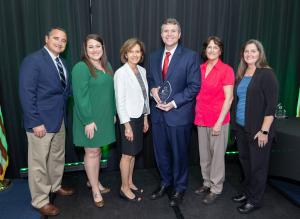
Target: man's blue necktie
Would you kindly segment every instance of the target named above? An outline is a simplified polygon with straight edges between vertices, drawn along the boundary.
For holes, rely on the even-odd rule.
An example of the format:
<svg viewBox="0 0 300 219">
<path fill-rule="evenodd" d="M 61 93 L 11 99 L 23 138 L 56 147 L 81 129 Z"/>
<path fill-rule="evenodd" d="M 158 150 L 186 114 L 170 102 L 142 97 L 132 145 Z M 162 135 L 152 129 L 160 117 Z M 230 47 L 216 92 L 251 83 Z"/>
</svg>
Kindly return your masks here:
<svg viewBox="0 0 300 219">
<path fill-rule="evenodd" d="M 66 87 L 66 79 L 64 74 L 63 67 L 58 57 L 54 60 L 56 60 L 57 67 L 58 69 L 59 75 L 61 82 L 61 83 L 63 87 L 64 90 Z"/>
</svg>

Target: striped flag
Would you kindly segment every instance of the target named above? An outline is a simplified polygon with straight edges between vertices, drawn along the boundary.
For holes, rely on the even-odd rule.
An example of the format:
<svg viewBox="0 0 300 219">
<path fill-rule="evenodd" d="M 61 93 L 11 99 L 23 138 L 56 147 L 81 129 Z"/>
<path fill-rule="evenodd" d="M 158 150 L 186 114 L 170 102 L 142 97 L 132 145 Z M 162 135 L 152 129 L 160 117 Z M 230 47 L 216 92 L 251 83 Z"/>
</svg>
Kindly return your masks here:
<svg viewBox="0 0 300 219">
<path fill-rule="evenodd" d="M 1 105 L 0 108 L 0 181 L 4 180 L 4 178 L 7 166 L 8 166 L 8 153 L 7 155 L 8 148 L 6 139 L 5 135 L 5 131 L 3 119 L 1 108 Z"/>
</svg>

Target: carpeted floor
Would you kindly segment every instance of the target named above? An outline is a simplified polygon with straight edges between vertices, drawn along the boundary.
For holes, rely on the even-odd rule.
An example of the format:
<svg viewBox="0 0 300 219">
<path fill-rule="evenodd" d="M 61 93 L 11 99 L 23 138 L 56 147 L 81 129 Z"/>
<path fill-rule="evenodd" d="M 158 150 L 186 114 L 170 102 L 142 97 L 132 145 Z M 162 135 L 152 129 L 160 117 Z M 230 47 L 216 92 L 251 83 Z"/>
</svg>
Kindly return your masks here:
<svg viewBox="0 0 300 219">
<path fill-rule="evenodd" d="M 1 192 L 0 195 L 0 219 L 38 219 L 41 217 L 40 216 L 39 212 L 34 209 L 31 205 L 31 201 L 29 189 L 28 185 L 28 181 L 24 179 L 16 179 L 18 180 L 13 180 L 12 183 L 8 189 Z"/>
<path fill-rule="evenodd" d="M 150 219 L 161 218 L 165 219 L 172 218 L 199 218 L 204 219 L 231 218 L 245 218 L 282 219 L 286 218 L 291 219 L 295 219 L 300 218 L 300 208 L 290 202 L 286 198 L 269 186 L 267 188 L 264 199 L 264 204 L 263 208 L 248 215 L 240 215 L 235 208 L 239 205 L 234 203 L 230 199 L 231 197 L 239 187 L 240 175 L 240 170 L 237 162 L 226 161 L 226 180 L 223 193 L 213 205 L 207 206 L 201 203 L 201 197 L 194 194 L 193 191 L 200 185 L 201 179 L 200 167 L 191 167 L 190 170 L 189 186 L 186 192 L 183 204 L 178 208 L 172 208 L 168 206 L 169 202 L 167 195 L 161 199 L 153 201 L 148 198 L 151 193 L 157 186 L 159 182 L 159 177 L 156 169 L 140 170 L 136 170 L 134 177 L 136 185 L 145 189 L 142 203 L 131 203 L 119 198 L 120 176 L 119 171 L 111 172 L 105 172 L 101 174 L 101 182 L 112 189 L 111 192 L 103 196 L 105 201 L 105 206 L 100 209 L 96 208 L 93 204 L 90 190 L 85 186 L 86 182 L 86 177 L 84 172 L 67 173 L 64 177 L 64 184 L 72 186 L 76 189 L 76 194 L 71 197 L 57 197 L 54 202 L 61 210 L 61 214 L 54 218 L 70 219 L 91 218 L 103 218 L 108 219 L 121 218 L 132 219 L 137 218 Z"/>
</svg>

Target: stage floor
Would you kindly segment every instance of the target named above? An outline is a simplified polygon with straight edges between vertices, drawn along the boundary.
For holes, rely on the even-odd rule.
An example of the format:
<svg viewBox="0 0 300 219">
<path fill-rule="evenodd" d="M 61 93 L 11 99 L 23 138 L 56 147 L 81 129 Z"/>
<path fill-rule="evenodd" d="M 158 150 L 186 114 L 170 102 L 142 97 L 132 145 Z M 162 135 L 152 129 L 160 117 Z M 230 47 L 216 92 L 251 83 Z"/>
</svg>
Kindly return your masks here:
<svg viewBox="0 0 300 219">
<path fill-rule="evenodd" d="M 9 188 L 8 188 L 0 193 L 0 219 L 38 219 L 41 217 L 40 216 L 39 212 L 34 209 L 31 205 L 31 199 L 28 185 L 28 181 L 24 179 L 17 179 L 12 181 L 12 183 Z"/>
<path fill-rule="evenodd" d="M 94 207 L 91 196 L 90 190 L 85 186 L 86 182 L 86 177 L 84 172 L 67 173 L 64 177 L 64 184 L 72 186 L 76 189 L 76 194 L 71 197 L 57 197 L 54 202 L 61 210 L 61 214 L 54 218 L 70 219 L 91 218 L 104 218 L 108 219 L 121 218 L 132 219 L 137 218 L 150 219 L 161 218 L 165 219 L 172 218 L 199 218 L 204 219 L 231 218 L 249 218 L 280 219 L 287 218 L 289 219 L 300 218 L 300 209 L 271 187 L 268 185 L 265 195 L 263 208 L 248 215 L 242 215 L 237 212 L 236 208 L 239 204 L 233 203 L 230 199 L 231 197 L 239 187 L 240 175 L 240 168 L 236 161 L 230 160 L 226 162 L 226 180 L 223 193 L 213 205 L 207 206 L 201 203 L 201 197 L 194 194 L 193 191 L 200 185 L 201 179 L 200 167 L 191 167 L 190 171 L 189 186 L 182 204 L 179 209 L 168 207 L 169 201 L 167 195 L 161 199 L 153 201 L 148 198 L 152 191 L 157 187 L 159 178 L 156 169 L 140 170 L 136 170 L 134 178 L 137 186 L 141 186 L 145 190 L 142 203 L 130 203 L 120 198 L 118 194 L 120 185 L 120 175 L 118 171 L 110 172 L 105 172 L 101 174 L 101 182 L 112 189 L 110 193 L 103 195 L 105 202 L 105 206 L 100 209 Z"/>
</svg>

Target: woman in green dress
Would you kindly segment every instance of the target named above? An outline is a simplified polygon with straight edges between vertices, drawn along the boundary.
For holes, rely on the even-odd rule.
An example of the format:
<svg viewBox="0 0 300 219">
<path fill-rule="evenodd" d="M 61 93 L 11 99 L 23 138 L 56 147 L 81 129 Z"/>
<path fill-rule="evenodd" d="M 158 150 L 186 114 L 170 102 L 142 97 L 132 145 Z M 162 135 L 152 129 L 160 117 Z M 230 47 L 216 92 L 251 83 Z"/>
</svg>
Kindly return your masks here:
<svg viewBox="0 0 300 219">
<path fill-rule="evenodd" d="M 86 172 L 92 191 L 94 203 L 98 207 L 102 207 L 104 203 L 101 193 L 105 193 L 109 191 L 109 189 L 102 186 L 102 185 L 99 181 L 99 175 L 101 151 L 101 146 L 107 145 L 115 141 L 115 134 L 114 119 L 116 111 L 115 106 L 112 70 L 108 62 L 103 42 L 99 35 L 95 34 L 89 34 L 84 41 L 82 49 L 81 61 L 74 66 L 72 72 L 72 83 L 74 99 L 73 118 L 73 141 L 76 146 L 80 147 L 84 147 L 85 153 L 84 160 L 84 164 Z"/>
</svg>

